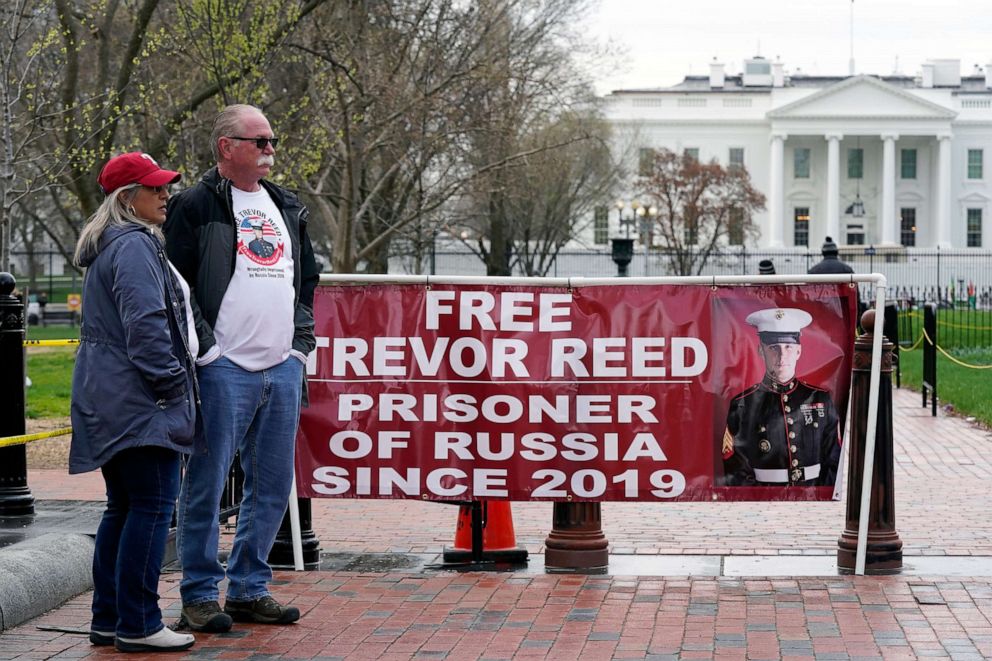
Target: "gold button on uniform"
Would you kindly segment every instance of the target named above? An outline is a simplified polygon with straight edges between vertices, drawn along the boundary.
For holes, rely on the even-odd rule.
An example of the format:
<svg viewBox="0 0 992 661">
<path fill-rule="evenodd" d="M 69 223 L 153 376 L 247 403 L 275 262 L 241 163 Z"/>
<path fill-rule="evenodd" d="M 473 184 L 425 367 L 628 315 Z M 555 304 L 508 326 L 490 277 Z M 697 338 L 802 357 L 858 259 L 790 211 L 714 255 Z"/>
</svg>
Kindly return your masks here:
<svg viewBox="0 0 992 661">
<path fill-rule="evenodd" d="M 789 435 L 788 435 L 790 439 L 794 439 L 796 435 L 795 432 L 789 432 Z"/>
<path fill-rule="evenodd" d="M 791 463 L 791 464 L 793 467 L 797 467 L 798 465 L 798 460 L 794 459 L 793 459 Z"/>
<path fill-rule="evenodd" d="M 794 422 L 793 418 L 790 417 L 786 419 L 789 425 L 793 424 Z"/>
<path fill-rule="evenodd" d="M 790 451 L 793 452 L 797 452 L 797 446 L 795 445 L 790 445 Z"/>
<path fill-rule="evenodd" d="M 814 428 L 818 428 L 818 422 L 814 422 L 813 424 Z"/>
<path fill-rule="evenodd" d="M 785 406 L 785 411 L 788 412 L 786 413 L 791 412 L 791 407 L 787 406 Z"/>
</svg>

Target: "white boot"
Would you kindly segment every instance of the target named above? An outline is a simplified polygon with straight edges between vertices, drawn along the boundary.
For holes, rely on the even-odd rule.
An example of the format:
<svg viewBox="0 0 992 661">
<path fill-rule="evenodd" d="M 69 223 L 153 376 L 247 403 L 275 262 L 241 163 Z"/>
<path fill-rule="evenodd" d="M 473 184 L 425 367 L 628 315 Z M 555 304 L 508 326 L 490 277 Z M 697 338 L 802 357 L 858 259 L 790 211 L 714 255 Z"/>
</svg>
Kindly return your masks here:
<svg viewBox="0 0 992 661">
<path fill-rule="evenodd" d="M 117 637 L 115 641 L 116 649 L 121 652 L 174 652 L 189 649 L 195 642 L 194 636 L 190 634 L 181 634 L 173 631 L 167 627 L 164 628 L 152 635 L 140 638 L 127 638 Z"/>
</svg>

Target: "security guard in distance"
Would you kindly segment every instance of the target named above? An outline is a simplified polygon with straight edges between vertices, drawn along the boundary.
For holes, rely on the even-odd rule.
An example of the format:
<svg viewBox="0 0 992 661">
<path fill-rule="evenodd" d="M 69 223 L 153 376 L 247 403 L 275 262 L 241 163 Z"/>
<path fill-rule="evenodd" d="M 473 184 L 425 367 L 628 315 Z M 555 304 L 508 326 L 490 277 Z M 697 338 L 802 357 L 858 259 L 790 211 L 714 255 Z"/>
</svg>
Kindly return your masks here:
<svg viewBox="0 0 992 661">
<path fill-rule="evenodd" d="M 834 486 L 841 453 L 841 439 L 838 415 L 829 393 L 796 379 L 796 365 L 801 354 L 800 331 L 812 322 L 811 314 L 795 308 L 772 308 L 754 312 L 745 319 L 747 323 L 756 327 L 759 339 L 759 352 L 767 370 L 762 381 L 734 397 L 730 404 L 722 446 L 725 486 Z"/>
</svg>

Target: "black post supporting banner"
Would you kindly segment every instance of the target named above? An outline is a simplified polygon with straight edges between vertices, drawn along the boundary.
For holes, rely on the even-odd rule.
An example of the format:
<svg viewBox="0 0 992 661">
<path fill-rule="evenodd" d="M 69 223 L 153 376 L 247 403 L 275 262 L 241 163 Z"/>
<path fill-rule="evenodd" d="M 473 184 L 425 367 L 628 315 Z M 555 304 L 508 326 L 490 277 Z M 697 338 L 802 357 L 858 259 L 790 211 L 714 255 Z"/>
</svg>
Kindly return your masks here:
<svg viewBox="0 0 992 661">
<path fill-rule="evenodd" d="M 25 375 L 26 371 L 24 346 L 25 330 L 24 302 L 13 294 L 16 284 L 15 278 L 10 273 L 2 272 L 0 276 L 0 364 L 3 368 L 0 372 L 0 403 L 0 438 L 25 434 Z M 0 449 L 0 517 L 29 516 L 34 515 L 34 499 L 27 485 L 26 445 L 17 445 Z"/>
</svg>

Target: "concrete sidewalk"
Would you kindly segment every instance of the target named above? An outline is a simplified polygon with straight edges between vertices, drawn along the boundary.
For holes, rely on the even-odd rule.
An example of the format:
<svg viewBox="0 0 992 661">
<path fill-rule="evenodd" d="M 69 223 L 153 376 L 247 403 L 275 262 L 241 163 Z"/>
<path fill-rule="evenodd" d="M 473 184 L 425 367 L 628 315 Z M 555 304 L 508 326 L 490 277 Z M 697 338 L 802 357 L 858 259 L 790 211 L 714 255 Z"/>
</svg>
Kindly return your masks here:
<svg viewBox="0 0 992 661">
<path fill-rule="evenodd" d="M 292 627 L 239 626 L 228 635 L 201 635 L 186 658 L 446 658 L 719 659 L 992 658 L 992 434 L 956 417 L 931 418 L 915 392 L 895 391 L 897 529 L 904 543 L 906 572 L 894 577 L 838 577 L 834 561 L 844 516 L 844 503 L 604 503 L 604 530 L 611 543 L 611 570 L 607 576 L 546 575 L 541 571 L 543 543 L 552 523 L 549 503 L 514 503 L 517 541 L 535 554 L 529 568 L 507 573 L 461 573 L 428 567 L 453 537 L 457 511 L 451 506 L 415 501 L 314 500 L 314 529 L 325 553 L 321 572 L 276 573 L 275 595 L 298 605 L 305 614 L 300 624 Z M 36 628 L 40 626 L 84 629 L 89 624 L 89 593 L 43 616 L 0 635 L 0 658 L 77 657 L 109 653 L 90 646 L 83 635 Z M 41 508 L 62 499 L 78 503 L 103 498 L 99 474 L 67 477 L 60 471 L 32 471 L 28 480 Z M 168 621 L 178 618 L 178 573 L 163 573 L 162 602 Z"/>
</svg>

